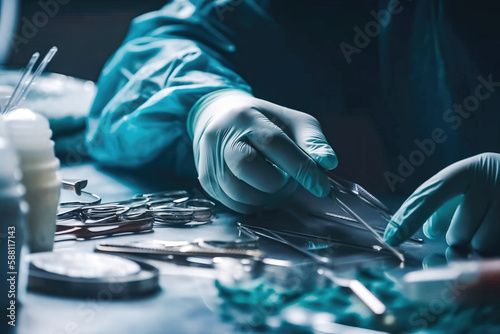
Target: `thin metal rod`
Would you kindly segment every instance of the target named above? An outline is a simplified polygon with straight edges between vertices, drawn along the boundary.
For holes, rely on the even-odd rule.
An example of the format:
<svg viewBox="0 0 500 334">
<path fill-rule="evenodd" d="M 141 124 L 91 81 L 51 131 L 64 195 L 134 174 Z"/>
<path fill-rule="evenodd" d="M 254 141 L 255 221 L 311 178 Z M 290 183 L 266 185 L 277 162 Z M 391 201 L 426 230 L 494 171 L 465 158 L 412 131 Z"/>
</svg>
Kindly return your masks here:
<svg viewBox="0 0 500 334">
<path fill-rule="evenodd" d="M 352 218 L 345 217 L 340 215 L 329 212 L 310 212 L 310 214 L 316 217 L 332 222 L 338 223 L 347 226 L 365 230 L 365 228 L 363 224 Z M 414 237 L 410 237 L 408 240 L 416 243 L 423 244 L 426 242 L 421 238 Z M 372 228 L 378 232 L 383 235 L 385 228 L 378 226 L 372 226 Z"/>
<path fill-rule="evenodd" d="M 335 274 L 332 269 L 333 266 L 329 258 L 317 255 L 313 252 L 302 248 L 288 241 L 272 231 L 267 231 L 269 234 L 254 230 L 252 232 L 258 235 L 269 239 L 287 246 L 307 256 L 320 266 L 320 268 L 317 272 L 331 281 L 335 284 L 342 287 L 348 288 L 373 312 L 378 315 L 383 314 L 386 310 L 386 306 L 369 290 L 360 282 L 354 279 L 349 279 L 340 277 Z M 249 229 L 238 222 L 238 227 L 241 229 Z"/>
<path fill-rule="evenodd" d="M 3 111 L 4 115 L 9 110 L 13 104 L 14 101 L 16 100 L 20 93 L 24 88 L 24 82 L 29 80 L 25 80 L 30 73 L 31 73 L 34 66 L 40 55 L 37 51 L 32 56 L 25 69 L 10 98 L 4 110 Z"/>
<path fill-rule="evenodd" d="M 334 195 L 334 191 L 333 190 L 336 187 L 332 186 L 332 191 L 329 197 L 332 199 L 347 213 L 364 225 L 367 230 L 381 243 L 383 247 L 391 251 L 401 262 L 405 262 L 405 258 L 403 254 L 390 245 L 365 221 L 346 205 L 343 201 L 339 199 L 339 197 Z"/>
<path fill-rule="evenodd" d="M 325 269 L 319 269 L 318 272 L 319 274 L 324 276 L 330 280 L 334 283 L 340 286 L 348 288 L 374 313 L 378 315 L 385 313 L 386 307 L 371 291 L 358 280 L 354 279 L 349 279 L 341 278 L 335 275 L 331 270 Z"/>
<path fill-rule="evenodd" d="M 329 242 L 333 245 L 338 245 L 360 249 L 365 250 L 374 251 L 374 247 L 345 241 L 337 239 L 334 239 L 330 237 L 298 232 L 287 230 L 283 230 L 267 228 L 251 225 L 241 223 L 237 223 L 240 225 L 246 227 L 251 230 L 261 230 L 265 232 L 269 232 L 270 231 L 281 234 L 286 235 L 297 238 L 310 239 L 316 239 L 325 241 Z M 390 252 L 386 249 L 382 249 L 384 252 Z M 359 228 L 365 228 L 360 225 Z"/>
<path fill-rule="evenodd" d="M 33 75 L 28 79 L 28 83 L 25 85 L 16 98 L 16 100 L 12 101 L 12 105 L 5 112 L 9 112 L 9 110 L 15 108 L 18 104 L 22 102 L 25 97 L 26 97 L 30 90 L 32 85 L 36 80 L 42 73 L 50 62 L 58 50 L 54 45 L 49 51 L 44 58 L 38 67 Z"/>
<path fill-rule="evenodd" d="M 316 262 L 320 264 L 326 264 L 331 265 L 330 260 L 326 257 L 320 256 L 307 250 L 300 247 L 292 243 L 287 241 L 284 239 L 274 234 L 271 235 L 263 233 L 259 231 L 253 231 L 254 233 L 258 235 L 280 243 L 294 249 L 295 250 L 311 258 Z M 246 229 L 245 227 L 241 226 L 239 228 Z"/>
</svg>

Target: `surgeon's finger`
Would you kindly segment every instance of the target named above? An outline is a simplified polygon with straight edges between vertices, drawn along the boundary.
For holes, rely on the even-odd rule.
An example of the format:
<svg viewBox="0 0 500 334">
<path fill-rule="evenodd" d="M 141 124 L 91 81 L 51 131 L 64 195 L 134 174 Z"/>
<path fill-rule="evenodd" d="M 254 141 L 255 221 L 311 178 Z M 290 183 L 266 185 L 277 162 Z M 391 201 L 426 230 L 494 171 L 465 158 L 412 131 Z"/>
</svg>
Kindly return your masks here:
<svg viewBox="0 0 500 334">
<path fill-rule="evenodd" d="M 265 160 L 261 154 L 246 142 L 238 140 L 227 144 L 224 150 L 224 159 L 227 166 L 232 173 L 239 179 L 251 186 L 265 193 L 274 193 L 285 186 L 289 179 L 287 174 L 269 162 Z"/>
<path fill-rule="evenodd" d="M 470 172 L 468 166 L 471 162 L 466 159 L 452 165 L 444 169 L 420 186 L 403 204 L 394 215 L 388 225 L 383 236 L 390 245 L 398 245 L 415 233 L 436 210 L 449 200 L 466 192 L 470 185 L 472 178 L 467 177 Z"/>
<path fill-rule="evenodd" d="M 500 200 L 496 199 L 490 206 L 485 216 L 481 225 L 474 236 L 471 243 L 472 247 L 482 253 L 498 255 L 500 252 L 499 242 L 500 238 Z"/>
<path fill-rule="evenodd" d="M 469 190 L 465 194 L 463 200 L 453 218 L 446 236 L 447 243 L 451 246 L 455 246 L 468 245 L 479 227 L 485 215 L 490 204 L 490 199 L 484 196 L 483 192 L 484 188 L 477 183 L 472 183 Z"/>
<path fill-rule="evenodd" d="M 294 141 L 324 169 L 331 170 L 337 167 L 338 163 L 338 159 L 334 151 L 328 143 L 321 129 L 319 122 L 313 116 L 263 100 L 259 100 L 259 110 L 278 126 L 289 131 Z"/>
<path fill-rule="evenodd" d="M 230 168 L 225 167 L 224 172 L 218 176 L 218 183 L 223 192 L 230 198 L 235 201 L 246 204 L 258 206 L 263 206 L 268 203 L 274 200 L 275 194 L 265 193 L 259 190 L 254 188 L 250 185 L 235 177 L 233 173 L 228 169 Z"/>
<path fill-rule="evenodd" d="M 435 212 L 431 216 L 426 222 L 423 227 L 423 231 L 426 236 L 431 239 L 437 238 L 445 235 L 451 223 L 453 216 L 455 213 L 459 204 L 460 204 L 464 196 L 457 196 L 444 204 Z"/>
<path fill-rule="evenodd" d="M 257 123 L 254 126 L 257 131 L 248 134 L 248 140 L 255 148 L 269 160 L 293 178 L 314 195 L 321 197 L 328 195 L 330 188 L 327 176 L 325 174 L 311 157 L 310 157 L 300 148 L 279 128 L 267 118 L 263 115 L 256 117 L 254 121 Z"/>
<path fill-rule="evenodd" d="M 295 125 L 291 129 L 292 134 L 296 143 L 324 169 L 331 170 L 337 167 L 338 163 L 338 158 L 334 151 L 328 143 L 321 129 L 319 122 L 314 117 L 303 114 L 298 121 L 291 124 Z"/>
<path fill-rule="evenodd" d="M 447 247 L 446 251 L 445 252 L 445 256 L 448 263 L 460 261 L 464 261 L 468 259 L 470 255 L 470 249 L 466 248 L 456 247 Z"/>
<path fill-rule="evenodd" d="M 220 173 L 216 172 L 212 173 L 208 171 L 216 171 L 218 167 L 215 165 L 214 156 L 211 152 L 211 150 L 207 150 L 207 148 L 203 141 L 199 147 L 206 150 L 201 152 L 207 152 L 199 156 L 197 168 L 199 176 L 198 176 L 200 183 L 207 193 L 227 207 L 235 211 L 246 214 L 256 212 L 257 207 L 235 201 L 226 195 L 219 185 L 219 181 L 217 178 Z"/>
</svg>

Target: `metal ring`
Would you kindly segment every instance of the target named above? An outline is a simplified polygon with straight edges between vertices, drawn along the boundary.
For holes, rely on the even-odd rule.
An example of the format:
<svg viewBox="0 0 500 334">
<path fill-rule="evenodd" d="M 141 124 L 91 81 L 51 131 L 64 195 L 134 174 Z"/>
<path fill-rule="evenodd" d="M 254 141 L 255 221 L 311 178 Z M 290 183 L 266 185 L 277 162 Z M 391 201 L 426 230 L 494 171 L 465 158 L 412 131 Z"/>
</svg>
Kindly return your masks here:
<svg viewBox="0 0 500 334">
<path fill-rule="evenodd" d="M 149 209 L 152 210 L 157 210 L 170 208 L 175 206 L 177 204 L 175 203 L 174 202 L 175 198 L 164 198 L 166 199 L 151 201 L 146 203 Z"/>
<path fill-rule="evenodd" d="M 133 199 L 147 199 L 152 200 L 165 198 L 169 198 L 173 197 L 176 198 L 189 196 L 188 192 L 184 190 L 177 190 L 173 191 L 166 191 L 154 193 L 146 194 L 138 194 L 133 196 Z"/>
<path fill-rule="evenodd" d="M 184 225 L 191 222 L 193 219 L 193 211 L 183 208 L 173 207 L 168 209 L 154 210 L 149 210 L 155 219 L 155 222 L 168 225 Z"/>
<path fill-rule="evenodd" d="M 144 206 L 148 201 L 148 199 L 141 199 L 137 198 L 137 199 L 132 198 L 132 199 L 125 200 L 107 203 L 104 204 L 106 204 L 123 205 L 128 207 L 131 209 L 138 207 Z"/>
<path fill-rule="evenodd" d="M 185 202 L 186 207 L 191 208 L 206 208 L 211 209 L 215 208 L 216 204 L 214 202 L 207 199 L 195 198 L 191 199 L 190 199 Z"/>
<path fill-rule="evenodd" d="M 147 205 L 143 204 L 142 206 L 138 206 L 131 208 L 126 212 L 120 215 L 120 219 L 125 220 L 134 220 L 148 217 L 152 217 L 152 215 L 149 211 L 148 213 L 148 209 Z"/>
<path fill-rule="evenodd" d="M 211 212 L 210 208 L 202 207 L 196 208 L 198 207 L 192 207 L 188 209 L 191 210 L 193 210 L 193 220 L 196 221 L 200 222 L 201 221 L 207 221 L 211 219 L 212 217 L 212 210 Z"/>
<path fill-rule="evenodd" d="M 81 210 L 84 206 L 80 206 L 76 206 L 75 207 L 64 210 L 58 210 L 56 216 L 58 220 L 63 220 L 68 219 L 75 218 L 80 216 Z"/>
<path fill-rule="evenodd" d="M 123 205 L 107 204 L 99 205 L 90 207 L 86 207 L 82 209 L 83 214 L 89 218 L 94 219 L 104 218 L 112 216 L 118 216 L 126 212 L 131 209 L 128 207 Z"/>
<path fill-rule="evenodd" d="M 97 205 L 102 202 L 101 201 L 101 197 L 95 194 L 85 191 L 82 190 L 80 194 L 85 195 L 92 198 L 94 200 L 86 201 L 75 201 L 63 202 L 58 205 L 61 207 L 71 206 L 88 205 Z"/>
</svg>

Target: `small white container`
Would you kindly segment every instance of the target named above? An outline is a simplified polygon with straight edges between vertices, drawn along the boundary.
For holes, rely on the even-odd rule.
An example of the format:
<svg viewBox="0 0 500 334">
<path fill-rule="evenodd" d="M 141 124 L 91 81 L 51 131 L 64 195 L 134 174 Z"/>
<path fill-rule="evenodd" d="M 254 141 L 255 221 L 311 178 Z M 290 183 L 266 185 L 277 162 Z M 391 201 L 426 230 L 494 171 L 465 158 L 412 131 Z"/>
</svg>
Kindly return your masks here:
<svg viewBox="0 0 500 334">
<path fill-rule="evenodd" d="M 19 303 L 22 299 L 26 289 L 28 272 L 27 262 L 24 257 L 27 252 L 26 241 L 27 236 L 26 217 L 28 206 L 23 198 L 25 191 L 24 187 L 21 183 L 21 172 L 18 166 L 18 158 L 16 153 L 6 138 L 2 119 L 0 116 L 0 252 L 2 255 L 2 270 L 0 273 L 0 289 L 2 293 L 0 305 L 2 312 L 4 324 L 15 319 L 15 315 L 19 307 Z"/>
<path fill-rule="evenodd" d="M 60 164 L 54 153 L 54 143 L 51 139 L 52 133 L 46 118 L 27 109 L 17 109 L 8 113 L 5 117 L 5 121 L 10 140 L 19 157 L 22 174 L 22 181 L 26 189 L 25 197 L 30 209 L 27 218 L 27 223 L 29 235 L 28 244 L 31 252 L 52 251 L 54 240 L 56 216 L 60 193 L 61 180 L 58 174 Z"/>
</svg>

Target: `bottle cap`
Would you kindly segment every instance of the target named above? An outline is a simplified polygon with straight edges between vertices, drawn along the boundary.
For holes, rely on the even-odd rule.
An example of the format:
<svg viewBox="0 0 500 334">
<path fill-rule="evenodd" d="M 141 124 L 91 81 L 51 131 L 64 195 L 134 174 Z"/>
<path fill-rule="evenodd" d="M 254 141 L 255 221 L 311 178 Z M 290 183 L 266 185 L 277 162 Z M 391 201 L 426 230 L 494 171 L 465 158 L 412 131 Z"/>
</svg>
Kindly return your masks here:
<svg viewBox="0 0 500 334">
<path fill-rule="evenodd" d="M 47 119 L 43 116 L 34 112 L 29 109 L 25 108 L 20 108 L 13 110 L 4 116 L 5 121 L 6 121 L 11 129 L 24 129 L 28 130 L 45 129 L 49 128 L 49 123 Z"/>
<path fill-rule="evenodd" d="M 6 131 L 13 146 L 18 150 L 40 151 L 41 150 L 53 150 L 53 143 L 50 139 L 52 134 L 48 120 L 43 116 L 25 108 L 19 108 L 9 112 L 9 113 L 4 116 L 4 120 L 6 127 Z"/>
</svg>

